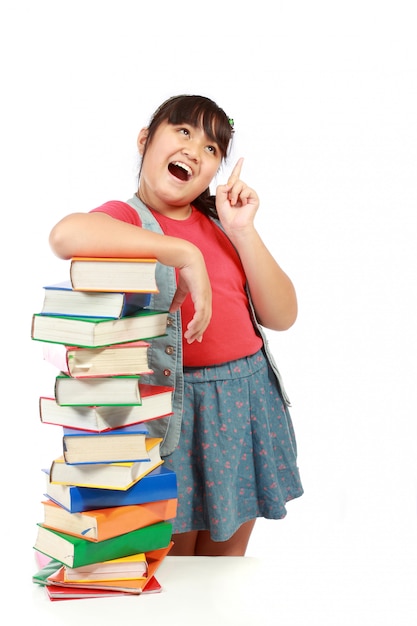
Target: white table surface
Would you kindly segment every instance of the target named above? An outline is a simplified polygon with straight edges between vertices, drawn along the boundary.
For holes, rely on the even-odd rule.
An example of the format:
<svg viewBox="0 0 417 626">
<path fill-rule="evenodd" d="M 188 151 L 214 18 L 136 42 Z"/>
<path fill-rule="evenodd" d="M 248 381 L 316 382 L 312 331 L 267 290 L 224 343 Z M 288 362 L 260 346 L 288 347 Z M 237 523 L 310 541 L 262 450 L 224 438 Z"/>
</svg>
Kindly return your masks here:
<svg viewBox="0 0 417 626">
<path fill-rule="evenodd" d="M 21 566 L 19 577 L 3 564 L 3 576 L 8 582 L 1 586 L 3 615 L 9 616 L 7 622 L 21 621 L 32 626 L 353 626 L 415 626 L 417 622 L 416 598 L 417 580 L 417 566 L 411 544 L 409 551 L 390 554 L 381 547 L 377 550 L 356 549 L 346 541 L 345 552 L 338 546 L 306 546 L 298 551 L 290 546 L 275 549 L 261 557 L 167 557 L 158 569 L 157 577 L 163 588 L 161 593 L 129 597 L 86 599 L 51 602 L 43 588 L 32 583 L 31 576 L 37 569 L 32 560 L 29 568 Z"/>
<path fill-rule="evenodd" d="M 82 626 L 86 624 L 93 626 L 119 626 L 125 624 L 155 626 L 171 624 L 177 626 L 194 626 L 253 625 L 259 621 L 259 589 L 254 595 L 254 589 L 263 585 L 262 578 L 263 565 L 261 560 L 253 557 L 167 557 L 158 569 L 157 577 L 163 588 L 160 593 L 129 597 L 66 600 L 52 603 L 41 586 L 33 585 L 31 623 L 37 626 L 64 625 Z M 262 598 L 263 612 L 277 601 L 277 596 L 269 598 L 268 603 Z"/>
</svg>

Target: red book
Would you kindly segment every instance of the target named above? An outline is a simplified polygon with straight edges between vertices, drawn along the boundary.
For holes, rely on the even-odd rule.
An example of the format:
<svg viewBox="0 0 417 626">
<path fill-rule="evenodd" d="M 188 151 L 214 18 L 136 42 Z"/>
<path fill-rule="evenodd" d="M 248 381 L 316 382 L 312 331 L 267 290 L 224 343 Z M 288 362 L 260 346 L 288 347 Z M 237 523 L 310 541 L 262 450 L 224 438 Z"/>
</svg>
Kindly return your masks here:
<svg viewBox="0 0 417 626">
<path fill-rule="evenodd" d="M 55 601 L 72 599 L 93 598 L 107 597 L 125 595 L 131 595 L 133 594 L 118 590 L 81 588 L 79 587 L 60 585 L 52 585 L 48 583 L 47 578 L 53 573 L 60 569 L 62 565 L 57 561 L 35 550 L 35 557 L 38 567 L 41 568 L 33 577 L 34 582 L 44 587 L 48 596 L 51 601 Z M 148 573 L 148 577 L 145 585 L 142 590 L 142 593 L 158 593 L 163 589 L 155 576 Z M 149 552 L 151 560 L 155 555 Z"/>
<path fill-rule="evenodd" d="M 135 375 L 151 374 L 154 372 L 149 368 L 148 359 L 148 349 L 150 345 L 147 341 L 134 341 L 126 343 L 117 344 L 96 348 L 92 348 L 45 342 L 43 344 L 43 358 L 60 371 L 74 378 L 80 378 L 104 376 Z"/>
<path fill-rule="evenodd" d="M 133 593 L 119 590 L 101 589 L 94 589 L 51 584 L 45 586 L 46 593 L 51 601 L 56 601 L 76 599 L 94 598 L 98 598 L 120 596 L 132 596 Z M 153 575 L 147 582 L 141 592 L 143 594 L 154 593 L 158 593 L 162 591 L 162 586 Z"/>
<path fill-rule="evenodd" d="M 58 404 L 54 397 L 41 397 L 39 401 L 39 411 L 41 423 L 58 425 L 65 427 L 96 432 L 101 432 L 167 416 L 172 413 L 172 400 L 173 388 L 166 386 L 161 386 L 139 383 L 139 390 L 142 404 L 127 406 L 122 405 L 110 406 L 103 405 L 97 406 L 63 406 Z"/>
</svg>

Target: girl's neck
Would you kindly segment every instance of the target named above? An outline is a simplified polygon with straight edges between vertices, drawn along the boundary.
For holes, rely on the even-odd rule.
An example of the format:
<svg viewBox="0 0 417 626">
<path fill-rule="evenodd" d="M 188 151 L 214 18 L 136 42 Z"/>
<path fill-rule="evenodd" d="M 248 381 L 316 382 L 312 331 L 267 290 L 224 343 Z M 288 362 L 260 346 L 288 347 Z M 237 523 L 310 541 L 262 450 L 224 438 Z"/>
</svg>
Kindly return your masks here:
<svg viewBox="0 0 417 626">
<path fill-rule="evenodd" d="M 192 208 L 191 204 L 184 206 L 177 207 L 173 206 L 155 207 L 149 204 L 141 195 L 140 190 L 136 191 L 136 195 L 143 204 L 150 210 L 154 211 L 172 219 L 179 220 L 186 220 L 191 216 L 192 212 Z"/>
</svg>

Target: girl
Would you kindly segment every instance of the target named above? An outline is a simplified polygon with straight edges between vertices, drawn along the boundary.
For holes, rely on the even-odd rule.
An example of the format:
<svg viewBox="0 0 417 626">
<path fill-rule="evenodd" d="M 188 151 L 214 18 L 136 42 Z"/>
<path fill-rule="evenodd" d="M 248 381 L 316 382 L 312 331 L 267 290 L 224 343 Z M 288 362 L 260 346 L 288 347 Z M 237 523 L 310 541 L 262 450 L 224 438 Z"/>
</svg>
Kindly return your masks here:
<svg viewBox="0 0 417 626">
<path fill-rule="evenodd" d="M 287 330 L 297 319 L 297 301 L 293 284 L 268 251 L 253 223 L 259 204 L 258 195 L 240 179 L 242 159 L 237 162 L 227 183 L 218 187 L 214 198 L 208 188 L 229 150 L 234 124 L 213 101 L 203 96 L 183 95 L 168 99 L 156 111 L 147 127 L 140 131 L 137 144 L 141 160 L 138 191 L 127 203 L 112 200 L 89 213 L 74 213 L 61 220 L 51 231 L 50 243 L 55 255 L 66 260 L 74 256 L 121 257 L 154 257 L 158 259 L 157 279 L 160 292 L 154 296 L 151 307 L 170 311 L 166 336 L 152 341 L 149 363 L 154 372 L 145 382 L 174 386 L 173 416 L 148 423 L 152 435 L 164 437 L 161 450 L 166 466 L 176 471 L 178 482 L 178 513 L 174 522 L 172 555 L 243 556 L 257 517 L 280 519 L 286 515 L 285 503 L 303 493 L 296 462 L 296 444 L 285 393 L 261 327 L 277 330 Z"/>
</svg>

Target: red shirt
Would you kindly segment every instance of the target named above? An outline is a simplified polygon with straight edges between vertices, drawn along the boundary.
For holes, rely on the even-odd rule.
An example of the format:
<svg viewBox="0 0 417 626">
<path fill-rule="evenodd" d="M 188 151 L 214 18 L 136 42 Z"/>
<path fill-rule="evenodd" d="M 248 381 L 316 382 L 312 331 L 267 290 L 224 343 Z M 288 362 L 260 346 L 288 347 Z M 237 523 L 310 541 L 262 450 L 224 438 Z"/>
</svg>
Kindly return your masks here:
<svg viewBox="0 0 417 626">
<path fill-rule="evenodd" d="M 191 216 L 185 220 L 175 220 L 153 211 L 151 211 L 166 235 L 182 238 L 196 245 L 201 251 L 204 257 L 212 288 L 212 319 L 204 334 L 202 343 L 196 342 L 189 344 L 183 341 L 183 355 L 184 365 L 197 367 L 223 363 L 253 354 L 261 348 L 262 340 L 256 333 L 250 316 L 248 299 L 245 288 L 246 280 L 242 265 L 235 249 L 223 231 L 210 219 L 194 208 Z M 122 221 L 141 226 L 140 217 L 134 208 L 123 202 L 111 201 L 93 210 L 103 212 Z M 187 296 L 181 308 L 182 323 L 184 329 L 194 314 L 194 307 L 190 296 Z"/>
</svg>

